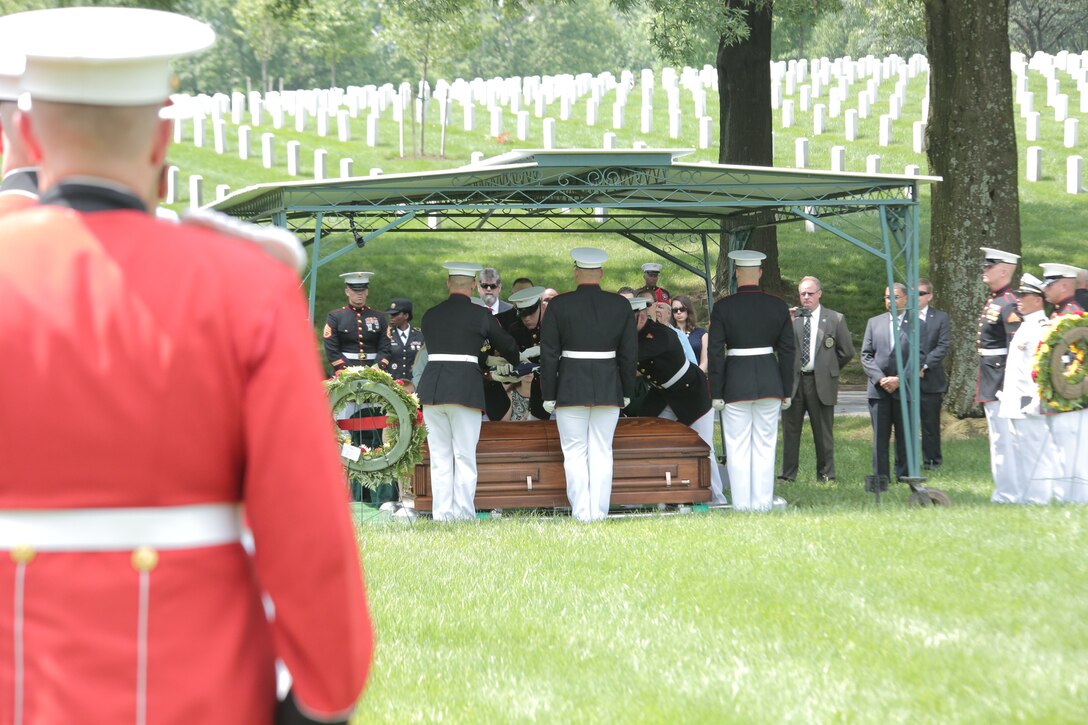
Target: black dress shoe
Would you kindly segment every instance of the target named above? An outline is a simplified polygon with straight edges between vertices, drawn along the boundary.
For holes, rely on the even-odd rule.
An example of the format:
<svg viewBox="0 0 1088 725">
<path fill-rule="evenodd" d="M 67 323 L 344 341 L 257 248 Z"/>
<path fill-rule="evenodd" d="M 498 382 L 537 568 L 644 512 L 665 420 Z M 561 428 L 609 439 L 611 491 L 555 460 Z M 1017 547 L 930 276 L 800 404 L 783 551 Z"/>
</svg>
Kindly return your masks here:
<svg viewBox="0 0 1088 725">
<path fill-rule="evenodd" d="M 831 483 L 836 481 L 835 477 L 823 476 L 818 477 L 819 482 L 824 483 Z"/>
<path fill-rule="evenodd" d="M 776 476 L 776 480 L 786 483 L 792 483 L 796 479 L 780 475 Z"/>
</svg>

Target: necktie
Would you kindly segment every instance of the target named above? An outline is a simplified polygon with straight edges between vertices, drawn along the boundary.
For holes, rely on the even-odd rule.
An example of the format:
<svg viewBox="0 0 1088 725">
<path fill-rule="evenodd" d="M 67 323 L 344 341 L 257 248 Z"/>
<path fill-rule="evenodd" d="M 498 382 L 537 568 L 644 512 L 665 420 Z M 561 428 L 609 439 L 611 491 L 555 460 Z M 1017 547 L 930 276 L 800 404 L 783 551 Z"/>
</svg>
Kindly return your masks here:
<svg viewBox="0 0 1088 725">
<path fill-rule="evenodd" d="M 811 328 L 811 312 L 807 310 L 800 311 L 803 321 L 802 351 L 801 362 L 802 369 L 806 368 L 810 362 Z"/>
</svg>

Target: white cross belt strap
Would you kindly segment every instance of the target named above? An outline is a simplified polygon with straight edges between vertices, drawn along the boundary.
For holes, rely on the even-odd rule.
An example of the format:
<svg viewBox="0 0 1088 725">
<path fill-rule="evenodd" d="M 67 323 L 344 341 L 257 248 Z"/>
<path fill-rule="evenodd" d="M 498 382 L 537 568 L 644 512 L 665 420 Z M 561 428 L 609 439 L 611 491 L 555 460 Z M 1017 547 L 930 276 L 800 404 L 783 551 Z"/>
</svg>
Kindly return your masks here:
<svg viewBox="0 0 1088 725">
<path fill-rule="evenodd" d="M 986 349 L 982 349 L 981 347 L 978 351 L 979 356 L 985 357 L 994 356 L 1004 356 L 1008 354 L 1008 348 Z"/>
<path fill-rule="evenodd" d="M 106 508 L 15 510 L 0 510 L 0 550 L 8 550 L 21 546 L 29 546 L 38 551 L 124 551 L 144 546 L 160 549 L 180 549 L 221 545 L 240 541 L 242 532 L 240 506 L 236 504 L 199 504 L 195 505 L 139 508 Z"/>
<path fill-rule="evenodd" d="M 377 360 L 377 353 L 372 353 L 361 355 L 357 353 L 353 353 L 343 352 L 342 357 L 353 360 L 365 359 L 368 360 Z"/>
<path fill-rule="evenodd" d="M 754 356 L 771 354 L 775 351 L 773 347 L 759 347 L 757 348 L 731 348 L 726 350 L 726 356 Z"/>
<path fill-rule="evenodd" d="M 479 363 L 477 356 L 456 354 L 429 354 L 427 358 L 427 362 L 458 362 Z"/>
<path fill-rule="evenodd" d="M 690 361 L 685 360 L 684 364 L 675 375 L 662 385 L 661 388 L 667 389 L 671 387 L 679 381 L 688 370 L 690 366 Z"/>
<path fill-rule="evenodd" d="M 614 359 L 616 355 L 615 351 L 582 351 L 564 350 L 561 354 L 562 357 L 576 359 Z"/>
</svg>

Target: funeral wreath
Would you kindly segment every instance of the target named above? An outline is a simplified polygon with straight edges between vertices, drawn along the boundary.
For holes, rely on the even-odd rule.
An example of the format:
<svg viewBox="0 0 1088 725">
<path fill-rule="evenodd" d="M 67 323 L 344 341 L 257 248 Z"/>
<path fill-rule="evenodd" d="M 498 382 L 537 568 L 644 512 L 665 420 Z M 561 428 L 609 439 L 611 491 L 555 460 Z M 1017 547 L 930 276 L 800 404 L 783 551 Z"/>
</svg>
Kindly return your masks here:
<svg viewBox="0 0 1088 725">
<path fill-rule="evenodd" d="M 342 370 L 325 384 L 335 419 L 351 404 L 361 407 L 378 406 L 387 420 L 380 447 L 353 446 L 349 433 L 337 429 L 338 439 L 341 445 L 341 457 L 350 481 L 372 489 L 383 483 L 392 481 L 403 482 L 411 476 L 414 468 L 422 459 L 422 448 L 428 432 L 423 424 L 418 398 L 406 390 L 404 385 L 380 369 L 368 367 L 350 367 Z"/>
<path fill-rule="evenodd" d="M 1088 408 L 1088 315 L 1062 315 L 1053 321 L 1049 333 L 1040 344 L 1036 354 L 1033 373 L 1046 411 L 1053 412 L 1064 412 Z"/>
</svg>

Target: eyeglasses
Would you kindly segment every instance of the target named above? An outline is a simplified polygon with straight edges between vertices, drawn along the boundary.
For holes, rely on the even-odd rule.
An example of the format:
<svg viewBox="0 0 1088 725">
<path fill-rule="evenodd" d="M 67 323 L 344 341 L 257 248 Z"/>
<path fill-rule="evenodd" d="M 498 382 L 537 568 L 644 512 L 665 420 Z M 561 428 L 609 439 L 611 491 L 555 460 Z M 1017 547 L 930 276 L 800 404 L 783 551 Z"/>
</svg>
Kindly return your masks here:
<svg viewBox="0 0 1088 725">
<path fill-rule="evenodd" d="M 483 289 L 495 289 L 502 285 L 499 283 L 486 283 L 480 282 L 479 287 Z"/>
</svg>

